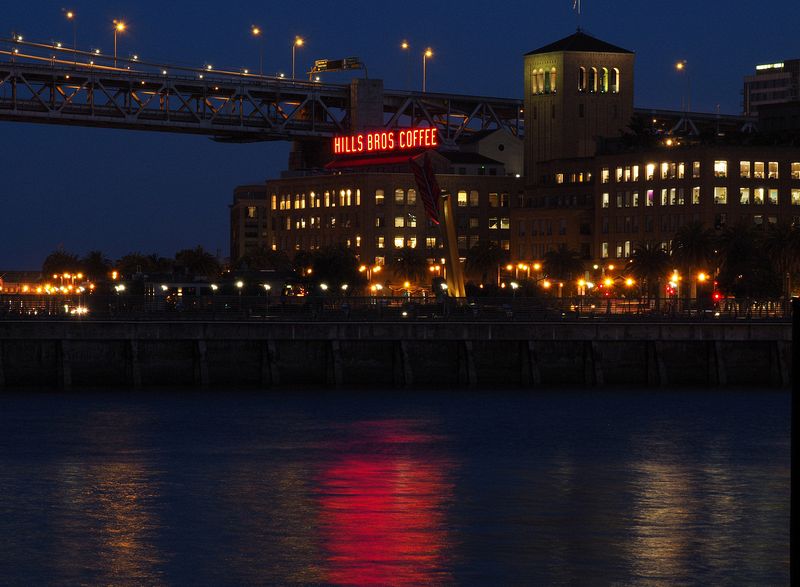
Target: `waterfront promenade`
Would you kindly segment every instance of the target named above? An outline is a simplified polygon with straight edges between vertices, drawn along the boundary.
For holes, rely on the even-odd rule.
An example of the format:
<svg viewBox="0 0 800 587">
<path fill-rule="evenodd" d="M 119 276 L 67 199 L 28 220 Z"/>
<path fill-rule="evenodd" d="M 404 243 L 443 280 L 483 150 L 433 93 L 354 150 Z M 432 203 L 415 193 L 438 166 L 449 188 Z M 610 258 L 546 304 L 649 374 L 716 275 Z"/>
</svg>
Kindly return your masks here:
<svg viewBox="0 0 800 587">
<path fill-rule="evenodd" d="M 133 313 L 91 318 L 5 315 L 0 321 L 0 387 L 154 387 L 158 386 L 279 388 L 284 387 L 373 387 L 378 386 L 448 388 L 480 387 L 545 388 L 561 386 L 790 386 L 792 378 L 790 321 L 782 315 L 718 315 L 704 311 L 657 315 L 584 312 L 543 307 L 526 313 L 511 301 L 492 308 L 442 305 L 377 307 L 365 315 L 360 308 L 320 305 L 296 312 L 231 308 L 228 313 L 177 312 Z"/>
</svg>

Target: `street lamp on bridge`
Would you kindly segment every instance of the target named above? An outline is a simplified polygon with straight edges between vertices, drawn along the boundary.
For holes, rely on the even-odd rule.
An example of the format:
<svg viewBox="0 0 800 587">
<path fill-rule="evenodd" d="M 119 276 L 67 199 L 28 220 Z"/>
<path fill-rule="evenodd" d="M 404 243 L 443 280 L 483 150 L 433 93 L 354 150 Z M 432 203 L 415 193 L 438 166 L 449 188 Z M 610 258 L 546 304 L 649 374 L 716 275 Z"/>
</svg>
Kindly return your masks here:
<svg viewBox="0 0 800 587">
<path fill-rule="evenodd" d="M 114 67 L 117 67 L 117 34 L 126 31 L 126 25 L 122 20 L 113 20 L 114 42 Z"/>
<path fill-rule="evenodd" d="M 295 62 L 296 48 L 304 45 L 304 41 L 301 37 L 297 36 L 294 41 L 292 45 L 292 79 L 295 80 Z"/>
<path fill-rule="evenodd" d="M 427 59 L 432 57 L 433 53 L 432 48 L 428 47 L 423 54 L 423 80 L 422 89 L 423 93 L 426 92 L 427 63 Z"/>
<path fill-rule="evenodd" d="M 257 25 L 253 24 L 251 27 L 251 35 L 258 41 L 259 45 L 259 75 L 263 76 L 263 30 Z"/>
</svg>

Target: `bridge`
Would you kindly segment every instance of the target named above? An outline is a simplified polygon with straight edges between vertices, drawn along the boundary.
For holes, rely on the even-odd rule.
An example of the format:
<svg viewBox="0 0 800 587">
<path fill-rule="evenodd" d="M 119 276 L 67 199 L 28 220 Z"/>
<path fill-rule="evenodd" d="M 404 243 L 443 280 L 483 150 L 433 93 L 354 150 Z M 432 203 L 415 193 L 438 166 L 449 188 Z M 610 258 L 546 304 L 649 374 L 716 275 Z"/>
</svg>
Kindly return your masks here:
<svg viewBox="0 0 800 587">
<path fill-rule="evenodd" d="M 234 142 L 323 139 L 354 130 L 427 126 L 437 127 L 442 144 L 452 146 L 475 132 L 502 128 L 519 137 L 522 127 L 522 100 L 436 93 L 385 90 L 381 80 L 355 79 L 348 84 L 335 84 L 261 75 L 245 70 L 237 71 L 169 65 L 142 61 L 135 56 L 118 58 L 15 37 L 0 39 L 0 120 L 207 135 L 219 141 Z"/>
</svg>

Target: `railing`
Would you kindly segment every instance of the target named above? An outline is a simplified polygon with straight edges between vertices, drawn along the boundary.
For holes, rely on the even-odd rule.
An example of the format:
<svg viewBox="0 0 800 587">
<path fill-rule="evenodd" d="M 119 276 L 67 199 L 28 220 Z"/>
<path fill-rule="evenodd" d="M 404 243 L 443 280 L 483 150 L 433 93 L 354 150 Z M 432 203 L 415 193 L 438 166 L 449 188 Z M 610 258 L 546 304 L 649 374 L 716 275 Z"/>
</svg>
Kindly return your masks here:
<svg viewBox="0 0 800 587">
<path fill-rule="evenodd" d="M 60 319 L 89 320 L 160 320 L 335 321 L 389 321 L 393 320 L 432 321 L 440 320 L 477 322 L 494 321 L 658 321 L 730 321 L 767 320 L 790 321 L 792 305 L 786 300 L 725 299 L 715 303 L 705 300 L 677 298 L 648 299 L 644 298 L 541 298 L 519 297 L 461 299 L 426 297 L 297 297 L 218 295 L 176 298 L 161 296 L 96 294 L 80 296 L 0 295 L 0 320 L 37 320 Z"/>
</svg>

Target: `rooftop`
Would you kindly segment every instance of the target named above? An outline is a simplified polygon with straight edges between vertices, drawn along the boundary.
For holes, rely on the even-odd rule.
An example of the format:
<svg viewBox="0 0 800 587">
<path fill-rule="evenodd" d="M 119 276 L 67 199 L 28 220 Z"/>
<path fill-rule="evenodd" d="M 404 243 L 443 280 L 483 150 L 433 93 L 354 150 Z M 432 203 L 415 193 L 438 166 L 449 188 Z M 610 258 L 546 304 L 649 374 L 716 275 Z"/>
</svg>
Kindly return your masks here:
<svg viewBox="0 0 800 587">
<path fill-rule="evenodd" d="M 528 53 L 525 55 L 531 55 L 556 52 L 588 52 L 611 53 L 633 53 L 633 52 L 611 44 L 591 36 L 579 29 L 575 33 L 562 39 L 549 44 Z"/>
</svg>

